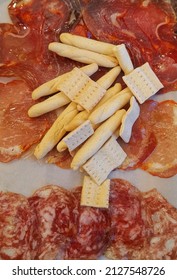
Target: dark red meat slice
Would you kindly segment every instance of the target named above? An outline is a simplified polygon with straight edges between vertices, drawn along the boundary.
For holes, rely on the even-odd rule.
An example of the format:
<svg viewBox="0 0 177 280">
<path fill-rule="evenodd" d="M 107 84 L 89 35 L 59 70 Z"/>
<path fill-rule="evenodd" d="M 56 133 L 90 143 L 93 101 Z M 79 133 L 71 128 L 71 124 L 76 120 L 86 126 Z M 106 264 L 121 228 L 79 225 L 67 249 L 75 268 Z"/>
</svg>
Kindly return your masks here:
<svg viewBox="0 0 177 280">
<path fill-rule="evenodd" d="M 92 0 L 85 7 L 83 17 L 85 24 L 94 37 L 100 40 L 116 44 L 125 43 L 130 53 L 133 60 L 134 66 L 138 66 L 148 61 L 165 87 L 164 92 L 177 89 L 177 37 L 175 33 L 176 20 L 176 16 L 171 4 L 166 1 L 160 1 L 155 0 L 147 1 L 140 0 L 136 1 L 122 0 L 121 1 L 113 0 L 109 1 L 105 0 L 102 1 Z"/>
<path fill-rule="evenodd" d="M 77 225 L 77 231 L 74 237 L 68 245 L 64 259 L 82 259 L 80 260 L 87 259 L 85 260 L 92 259 L 97 259 L 104 251 L 108 244 L 109 240 L 110 218 L 108 212 L 109 210 L 90 207 L 80 206 L 79 209 L 79 213 Z M 80 202 L 81 188 L 76 188 L 73 192 L 77 199 L 79 204 Z"/>
<path fill-rule="evenodd" d="M 27 84 L 23 81 L 17 80 L 4 84 L 0 83 L 0 162 L 7 162 L 21 156 L 23 152 L 30 148 L 34 144 L 38 142 L 42 137 L 50 126 L 49 115 L 47 117 L 43 116 L 38 118 L 33 119 L 28 117 L 27 111 L 34 103 L 31 98 L 31 91 Z"/>
<path fill-rule="evenodd" d="M 151 125 L 151 129 L 155 136 L 157 140 L 157 146 L 148 158 L 143 162 L 141 167 L 153 175 L 161 177 L 169 177 L 174 176 L 177 172 L 177 144 L 176 146 L 177 138 L 177 104 L 173 101 L 165 101 L 158 104 L 158 105 L 152 113 L 150 118 L 148 121 Z"/>
<path fill-rule="evenodd" d="M 143 248 L 147 238 L 151 235 L 151 230 L 149 222 L 149 218 L 147 215 L 146 207 L 142 200 L 142 195 L 140 191 L 133 186 L 127 181 L 119 179 L 111 179 L 110 204 L 109 208 L 111 220 L 111 236 L 112 240 L 106 252 L 107 257 L 112 259 L 134 259 L 139 257 L 139 251 Z"/>
<path fill-rule="evenodd" d="M 33 239 L 33 231 L 36 224 L 35 217 L 34 213 L 31 210 L 27 199 L 23 195 L 19 194 L 4 192 L 0 192 L 0 259 L 9 260 L 24 260 L 33 259 L 35 250 L 35 243 Z"/>
<path fill-rule="evenodd" d="M 9 12 L 14 25 L 14 26 L 6 25 L 4 24 L 0 25 L 0 40 L 1 44 L 0 59 L 0 64 L 3 64 L 0 68 L 0 76 L 18 76 L 28 81 L 33 88 L 56 76 L 73 68 L 73 62 L 67 59 L 60 58 L 48 50 L 48 44 L 53 41 L 58 41 L 58 36 L 62 29 L 70 25 L 70 17 L 75 7 L 71 1 L 64 0 L 66 1 L 51 0 L 53 1 L 42 0 L 36 1 L 32 0 L 27 2 L 19 0 L 13 0 L 9 6 Z"/>
<path fill-rule="evenodd" d="M 122 147 L 127 154 L 127 158 L 126 159 L 123 163 L 121 167 L 123 169 L 135 169 L 141 166 L 142 162 L 150 155 L 155 148 L 157 144 L 157 140 L 151 126 L 150 120 L 152 113 L 156 108 L 158 106 L 158 102 L 152 101 L 148 101 L 141 105 L 140 106 L 140 115 L 133 127 L 131 139 L 127 145 L 124 141 L 119 140 L 119 142 Z"/>
<path fill-rule="evenodd" d="M 72 193 L 60 187 L 56 186 L 47 186 L 37 190 L 32 197 L 29 198 L 30 205 L 36 214 L 37 218 L 37 224 L 36 233 L 35 237 L 37 245 L 37 253 L 34 259 L 51 259 L 62 258 L 63 251 L 66 245 L 70 239 L 76 232 L 77 208 L 77 201 Z"/>
</svg>

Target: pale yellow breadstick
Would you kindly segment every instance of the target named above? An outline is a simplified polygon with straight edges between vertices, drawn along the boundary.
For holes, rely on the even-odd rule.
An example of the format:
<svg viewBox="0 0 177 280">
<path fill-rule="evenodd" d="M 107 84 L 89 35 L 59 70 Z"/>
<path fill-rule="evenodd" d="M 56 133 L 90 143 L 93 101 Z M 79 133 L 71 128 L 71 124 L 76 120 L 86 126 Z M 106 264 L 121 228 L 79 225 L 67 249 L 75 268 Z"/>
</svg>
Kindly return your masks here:
<svg viewBox="0 0 177 280">
<path fill-rule="evenodd" d="M 76 104 L 73 102 L 71 102 L 67 107 L 59 116 L 55 121 L 51 127 L 47 132 L 41 141 L 37 146 L 35 150 L 34 154 L 37 159 L 40 159 L 44 157 L 48 152 L 52 150 L 55 145 L 59 142 L 61 138 L 65 135 L 66 131 L 64 128 L 64 126 L 72 120 L 78 112 L 76 108 Z"/>
<path fill-rule="evenodd" d="M 75 155 L 72 161 L 71 166 L 74 170 L 76 170 L 81 166 L 98 151 L 101 147 L 112 135 L 120 125 L 123 115 L 127 112 L 124 110 L 119 110 L 112 116 L 96 129 L 94 133 L 82 146 Z"/>
<path fill-rule="evenodd" d="M 93 110 L 94 110 L 103 104 L 109 99 L 116 94 L 122 90 L 122 87 L 120 83 L 116 83 L 114 86 L 108 89 L 103 97 L 99 102 L 94 108 Z"/>
<path fill-rule="evenodd" d="M 120 73 L 121 72 L 121 68 L 118 66 L 116 67 L 115 67 L 108 72 L 99 79 L 97 81 L 98 84 L 105 89 L 108 89 L 114 82 Z"/>
<path fill-rule="evenodd" d="M 37 117 L 49 112 L 56 109 L 61 107 L 71 102 L 71 101 L 64 93 L 60 92 L 54 95 L 55 96 L 50 97 L 43 101 L 32 106 L 28 111 L 29 118 L 30 117 Z"/>
<path fill-rule="evenodd" d="M 72 131 L 77 128 L 77 127 L 83 123 L 88 119 L 89 113 L 85 110 L 80 112 L 71 120 L 71 122 L 66 125 L 65 126 L 65 130 L 68 131 Z"/>
<path fill-rule="evenodd" d="M 73 35 L 69 33 L 62 33 L 60 36 L 60 41 L 63 43 L 73 46 L 83 49 L 88 50 L 102 54 L 113 56 L 114 55 L 113 50 L 113 49 L 115 46 L 115 45 L 108 43 L 103 42 L 91 39 L 76 35 Z"/>
<path fill-rule="evenodd" d="M 57 148 L 58 152 L 62 152 L 66 150 L 67 150 L 68 147 L 67 147 L 66 143 L 62 140 L 58 143 Z"/>
<path fill-rule="evenodd" d="M 57 92 L 58 90 L 57 85 L 58 87 L 58 84 L 62 79 L 66 77 L 67 73 L 64 74 L 59 76 L 43 84 L 37 88 L 32 92 L 32 99 L 34 99 L 35 100 L 40 98 L 41 97 L 50 95 Z M 86 75 L 90 76 L 94 74 L 98 69 L 98 65 L 95 63 L 91 63 L 93 64 L 87 65 L 85 66 L 80 68 Z"/>
<path fill-rule="evenodd" d="M 118 110 L 122 108 L 129 102 L 131 97 L 132 97 L 132 93 L 127 91 L 127 92 L 121 94 L 119 93 L 109 99 L 95 110 L 90 114 L 88 119 L 90 120 L 92 124 L 97 124 L 102 122 L 109 118 L 111 116 Z"/>
<path fill-rule="evenodd" d="M 99 65 L 100 66 L 111 68 L 116 66 L 117 65 L 118 65 L 117 59 L 114 57 L 109 56 L 100 54 L 90 51 L 86 50 L 60 43 L 56 42 L 53 42 L 49 44 L 49 50 L 53 51 L 54 52 L 63 57 L 66 57 L 76 61 L 81 62 L 86 64 L 95 63 Z"/>
</svg>

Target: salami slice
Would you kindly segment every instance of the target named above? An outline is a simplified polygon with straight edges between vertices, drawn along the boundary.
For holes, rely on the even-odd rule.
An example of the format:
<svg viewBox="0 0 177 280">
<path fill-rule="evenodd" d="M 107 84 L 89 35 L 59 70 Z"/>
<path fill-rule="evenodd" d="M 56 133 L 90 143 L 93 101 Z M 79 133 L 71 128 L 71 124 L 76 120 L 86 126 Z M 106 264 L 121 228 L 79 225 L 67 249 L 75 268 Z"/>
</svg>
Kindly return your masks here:
<svg viewBox="0 0 177 280">
<path fill-rule="evenodd" d="M 177 172 L 177 164 L 176 160 L 177 156 L 177 148 L 176 144 L 177 140 L 177 104 L 173 101 L 165 101 L 160 103 L 159 103 L 155 110 L 152 112 L 151 117 L 149 121 L 151 125 L 151 130 L 154 134 L 156 138 L 157 142 L 157 146 L 151 154 L 142 164 L 142 169 L 147 171 L 153 175 L 161 177 L 169 177 L 174 176 Z"/>
<path fill-rule="evenodd" d="M 34 103 L 31 98 L 31 91 L 28 85 L 23 81 L 16 80 L 5 84 L 0 84 L 0 162 L 7 162 L 21 156 L 23 152 L 30 148 L 34 144 L 38 142 L 42 137 L 50 126 L 49 116 L 43 116 L 38 118 L 32 119 L 28 117 L 27 111 Z"/>
<path fill-rule="evenodd" d="M 34 228 L 36 224 L 35 217 L 34 213 L 31 210 L 27 198 L 22 195 L 8 192 L 0 192 L 0 259 L 7 260 L 24 260 L 33 259 L 35 250 L 35 243 L 33 239 L 33 234 Z"/>
<path fill-rule="evenodd" d="M 142 198 L 141 192 L 127 181 L 119 179 L 111 180 L 110 204 L 111 230 L 111 234 L 112 240 L 106 252 L 106 257 L 113 259 L 138 259 L 140 250 L 144 247 L 146 240 L 151 233 L 151 230 L 145 204 L 143 203 Z"/>
<path fill-rule="evenodd" d="M 151 227 L 153 232 L 150 238 L 145 241 L 147 241 L 144 247 L 140 253 L 140 259 L 157 259 L 161 260 L 166 259 L 177 259 L 177 209 L 170 205 L 167 200 L 163 198 L 161 194 L 157 192 L 158 191 L 154 189 L 148 192 L 143 193 L 143 199 L 147 206 L 148 215 L 151 221 Z"/>
<path fill-rule="evenodd" d="M 60 187 L 56 186 L 46 186 L 39 189 L 35 192 L 33 196 L 29 198 L 29 202 L 37 217 L 37 225 L 35 237 L 37 245 L 37 253 L 34 259 L 51 259 L 62 258 L 63 251 L 67 243 L 74 234 L 76 234 L 77 207 L 77 201 L 72 193 Z"/>
<path fill-rule="evenodd" d="M 108 211 L 109 210 L 96 208 L 91 207 L 81 206 L 79 208 L 79 214 L 77 224 L 77 230 L 76 234 L 67 247 L 64 259 L 81 259 L 79 260 L 88 259 L 97 259 L 104 251 L 108 244 L 109 240 L 110 219 Z M 77 199 L 80 204 L 81 187 L 77 187 L 73 192 Z"/>
<path fill-rule="evenodd" d="M 113 0 L 109 1 L 105 0 L 102 1 L 92 0 L 85 7 L 83 17 L 85 23 L 87 27 L 96 39 L 116 44 L 125 43 L 131 55 L 135 67 L 143 64 L 143 63 L 148 61 L 165 87 L 164 92 L 177 89 L 177 49 L 176 51 L 177 38 L 175 34 L 176 16 L 170 1 L 153 1 L 155 0 L 145 1 L 141 0 L 135 1 L 126 0 L 122 1 Z"/>
</svg>

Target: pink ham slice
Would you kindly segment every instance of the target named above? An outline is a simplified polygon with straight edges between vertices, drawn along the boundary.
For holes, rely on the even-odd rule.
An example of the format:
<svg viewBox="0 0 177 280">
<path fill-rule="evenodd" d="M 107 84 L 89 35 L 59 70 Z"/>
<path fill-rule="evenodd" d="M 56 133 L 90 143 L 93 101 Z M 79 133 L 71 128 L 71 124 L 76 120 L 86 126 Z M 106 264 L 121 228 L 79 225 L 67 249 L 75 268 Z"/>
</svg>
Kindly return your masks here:
<svg viewBox="0 0 177 280">
<path fill-rule="evenodd" d="M 35 119 L 29 118 L 27 113 L 29 108 L 34 104 L 31 98 L 31 90 L 27 84 L 23 81 L 17 80 L 4 84 L 0 83 L 0 162 L 7 162 L 19 157 L 28 149 L 34 144 L 38 142 L 49 128 L 51 124 L 49 116 L 43 116 Z"/>
<path fill-rule="evenodd" d="M 88 29 L 96 39 L 116 44 L 125 43 L 130 53 L 133 60 L 134 66 L 138 66 L 148 61 L 165 87 L 163 91 L 165 92 L 177 89 L 177 37 L 175 33 L 176 19 L 175 11 L 169 1 L 168 2 L 163 0 L 159 2 L 154 0 L 146 1 L 140 0 L 136 1 L 124 0 L 120 1 L 114 0 L 109 1 L 105 0 L 102 1 L 92 0 L 85 7 L 83 17 L 85 23 Z"/>
</svg>

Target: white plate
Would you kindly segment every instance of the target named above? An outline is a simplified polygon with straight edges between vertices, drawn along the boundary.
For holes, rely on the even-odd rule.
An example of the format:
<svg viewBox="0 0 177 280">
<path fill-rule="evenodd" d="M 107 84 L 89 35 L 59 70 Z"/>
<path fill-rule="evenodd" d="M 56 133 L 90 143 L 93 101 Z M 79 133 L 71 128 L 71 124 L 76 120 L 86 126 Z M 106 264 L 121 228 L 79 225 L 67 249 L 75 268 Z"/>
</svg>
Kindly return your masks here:
<svg viewBox="0 0 177 280">
<path fill-rule="evenodd" d="M 63 170 L 54 165 L 39 163 L 38 161 L 31 159 L 27 158 L 25 159 L 15 160 L 9 163 L 0 163 L 0 189 L 21 193 L 25 195 L 31 195 L 34 190 L 45 185 L 50 184 L 54 184 L 59 185 L 66 188 L 70 188 L 79 185 L 81 185 L 82 181 L 83 174 L 69 170 Z M 164 179 L 153 176 L 141 170 L 129 171 L 121 171 L 117 170 L 117 171 L 111 173 L 110 178 L 119 178 L 126 179 L 141 190 L 146 191 L 151 189 L 155 187 L 165 197 L 166 197 L 169 202 L 177 208 L 177 175 L 173 177 L 168 179 Z M 6 22 L 10 21 L 7 10 L 7 6 L 10 1 L 8 0 L 1 0 L 0 7 L 0 22 Z M 156 96 L 155 98 L 160 101 L 166 99 L 173 99 L 177 101 L 177 92 L 161 95 Z"/>
</svg>

